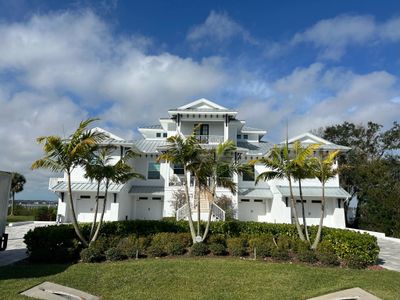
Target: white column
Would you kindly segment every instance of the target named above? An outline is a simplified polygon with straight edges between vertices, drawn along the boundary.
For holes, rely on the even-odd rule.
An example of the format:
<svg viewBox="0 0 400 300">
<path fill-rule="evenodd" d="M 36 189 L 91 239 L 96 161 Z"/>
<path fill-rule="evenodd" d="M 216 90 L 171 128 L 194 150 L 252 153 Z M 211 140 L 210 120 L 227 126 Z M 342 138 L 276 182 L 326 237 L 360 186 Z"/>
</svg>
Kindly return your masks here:
<svg viewBox="0 0 400 300">
<path fill-rule="evenodd" d="M 226 116 L 224 118 L 224 141 L 227 141 L 229 137 L 229 123 L 227 119 L 230 117 Z"/>
</svg>

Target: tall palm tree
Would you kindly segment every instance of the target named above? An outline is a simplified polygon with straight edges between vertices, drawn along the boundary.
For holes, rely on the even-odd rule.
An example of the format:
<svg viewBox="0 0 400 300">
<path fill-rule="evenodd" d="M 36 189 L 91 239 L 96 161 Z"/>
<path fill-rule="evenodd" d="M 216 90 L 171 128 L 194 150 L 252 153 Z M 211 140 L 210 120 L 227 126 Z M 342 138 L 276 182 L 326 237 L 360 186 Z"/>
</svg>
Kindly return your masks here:
<svg viewBox="0 0 400 300">
<path fill-rule="evenodd" d="M 19 192 L 23 191 L 24 185 L 26 182 L 26 180 L 24 176 L 18 173 L 12 173 L 11 190 L 10 190 L 12 198 L 10 213 L 11 216 L 12 214 L 13 216 L 14 212 L 15 194 Z"/>
<path fill-rule="evenodd" d="M 95 145 L 102 141 L 106 136 L 102 133 L 96 131 L 88 130 L 87 127 L 97 119 L 91 118 L 81 122 L 76 130 L 67 138 L 63 138 L 59 136 L 45 136 L 37 138 L 37 142 L 43 145 L 44 156 L 34 162 L 30 168 L 35 169 L 43 168 L 55 172 L 65 172 L 67 176 L 68 202 L 70 208 L 70 212 L 72 216 L 72 223 L 75 231 L 78 237 L 84 246 L 88 246 L 88 242 L 83 235 L 78 224 L 74 204 L 72 197 L 71 178 L 71 174 L 77 167 L 82 165 L 85 159 Z"/>
<path fill-rule="evenodd" d="M 293 159 L 290 153 L 289 146 L 287 142 L 284 146 L 274 146 L 271 150 L 268 156 L 263 157 L 257 160 L 250 162 L 254 164 L 257 162 L 262 163 L 268 170 L 263 172 L 257 176 L 256 180 L 256 184 L 261 180 L 267 181 L 279 178 L 280 180 L 284 178 L 288 180 L 289 185 L 290 197 L 290 203 L 292 215 L 300 240 L 305 240 L 304 234 L 300 225 L 297 212 L 295 199 L 294 199 L 292 183 L 292 178 L 296 163 Z"/>
<path fill-rule="evenodd" d="M 292 144 L 293 160 L 294 167 L 293 172 L 293 178 L 298 181 L 299 193 L 301 204 L 302 213 L 302 217 L 304 229 L 306 239 L 310 244 L 310 240 L 307 225 L 305 213 L 304 200 L 302 191 L 302 187 L 301 180 L 309 178 L 314 178 L 313 170 L 312 165 L 312 158 L 311 156 L 315 150 L 319 147 L 319 144 L 311 144 L 307 146 L 303 147 L 299 141 L 297 141 Z"/>
<path fill-rule="evenodd" d="M 175 165 L 179 165 L 183 166 L 184 172 L 184 176 L 182 180 L 182 185 L 184 186 L 184 190 L 186 203 L 188 207 L 188 220 L 193 243 L 196 243 L 196 233 L 194 227 L 192 216 L 192 210 L 190 201 L 189 188 L 189 184 L 187 179 L 191 173 L 193 175 L 193 167 L 196 161 L 199 161 L 199 157 L 203 150 L 200 145 L 198 140 L 194 134 L 193 134 L 185 138 L 180 135 L 172 136 L 167 139 L 167 144 L 165 149 L 161 155 L 159 156 L 158 161 L 162 161 L 163 160 L 171 163 Z"/>
<path fill-rule="evenodd" d="M 320 241 L 323 223 L 325 212 L 326 199 L 325 198 L 325 185 L 328 180 L 335 177 L 338 173 L 338 169 L 334 169 L 333 166 L 335 159 L 340 152 L 337 150 L 324 155 L 320 152 L 319 156 L 313 159 L 314 172 L 314 176 L 320 180 L 322 188 L 322 192 L 321 213 L 320 220 L 316 236 L 311 249 L 316 249 Z"/>
<path fill-rule="evenodd" d="M 98 184 L 96 200 L 96 208 L 89 241 L 91 243 L 97 240 L 103 222 L 107 200 L 109 186 L 111 182 L 118 184 L 123 184 L 133 178 L 137 178 L 144 179 L 144 176 L 134 171 L 127 161 L 132 158 L 137 154 L 129 150 L 114 164 L 112 162 L 114 158 L 112 155 L 116 148 L 112 146 L 107 146 L 99 149 L 97 153 L 92 153 L 91 158 L 88 162 L 85 167 L 87 177 L 96 180 Z M 102 210 L 96 230 L 93 232 L 96 223 L 98 210 L 99 194 L 100 186 L 103 181 L 106 189 L 105 190 Z"/>
</svg>

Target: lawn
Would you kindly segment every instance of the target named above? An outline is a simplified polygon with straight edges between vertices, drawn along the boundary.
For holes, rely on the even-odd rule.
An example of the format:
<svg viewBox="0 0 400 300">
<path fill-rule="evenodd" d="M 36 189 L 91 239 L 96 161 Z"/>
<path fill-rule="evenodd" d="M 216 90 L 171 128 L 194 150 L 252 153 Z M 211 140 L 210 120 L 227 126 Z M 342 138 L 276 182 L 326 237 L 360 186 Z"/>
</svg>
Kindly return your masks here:
<svg viewBox="0 0 400 300">
<path fill-rule="evenodd" d="M 257 299 L 303 299 L 351 287 L 360 287 L 383 299 L 398 299 L 400 292 L 400 273 L 386 270 L 355 270 L 335 268 L 315 267 L 300 264 L 274 263 L 226 258 L 167 258 L 163 259 L 147 259 L 127 261 L 112 263 L 61 265 L 19 265 L 0 268 L 0 299 L 18 299 L 17 293 L 46 280 L 83 290 L 96 295 L 102 296 L 102 299 Z"/>
<path fill-rule="evenodd" d="M 32 215 L 27 216 L 23 216 L 17 215 L 19 216 L 7 216 L 7 223 L 18 222 L 28 221 L 32 221 L 34 220 L 34 216 Z"/>
</svg>

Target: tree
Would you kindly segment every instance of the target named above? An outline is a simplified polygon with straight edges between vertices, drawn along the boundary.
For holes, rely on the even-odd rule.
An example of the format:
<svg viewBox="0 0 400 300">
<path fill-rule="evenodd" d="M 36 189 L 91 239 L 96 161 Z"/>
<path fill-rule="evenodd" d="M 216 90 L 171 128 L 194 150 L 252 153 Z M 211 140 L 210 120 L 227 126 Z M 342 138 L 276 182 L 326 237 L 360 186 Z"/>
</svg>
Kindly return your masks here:
<svg viewBox="0 0 400 300">
<path fill-rule="evenodd" d="M 315 176 L 313 173 L 313 161 L 311 156 L 314 152 L 320 145 L 316 144 L 307 145 L 306 147 L 303 147 L 299 141 L 294 142 L 291 150 L 293 153 L 293 170 L 292 175 L 294 179 L 298 181 L 299 193 L 301 204 L 302 213 L 302 217 L 305 235 L 306 240 L 310 243 L 310 239 L 308 231 L 305 213 L 304 200 L 302 191 L 302 187 L 301 180 L 309 178 L 314 178 Z"/>
<path fill-rule="evenodd" d="M 322 188 L 321 213 L 320 220 L 317 232 L 316 237 L 311 248 L 316 249 L 320 241 L 324 217 L 325 217 L 325 207 L 326 203 L 325 194 L 325 185 L 328 180 L 335 177 L 338 171 L 337 169 L 333 168 L 333 166 L 335 159 L 340 152 L 337 150 L 324 155 L 320 151 L 318 156 L 313 158 L 312 163 L 314 176 L 320 180 Z"/>
<path fill-rule="evenodd" d="M 106 146 L 101 148 L 97 151 L 91 151 L 89 158 L 85 163 L 86 176 L 97 181 L 97 188 L 96 205 L 94 219 L 89 240 L 92 243 L 97 240 L 103 222 L 107 201 L 108 191 L 110 183 L 123 184 L 133 178 L 137 178 L 144 179 L 144 176 L 133 171 L 132 167 L 128 164 L 128 160 L 137 155 L 132 151 L 127 151 L 114 165 L 112 154 L 116 148 L 112 146 Z M 99 221 L 96 229 L 93 233 L 93 228 L 95 227 L 98 210 L 99 196 L 100 187 L 101 183 L 104 183 L 105 189 L 102 209 Z"/>
<path fill-rule="evenodd" d="M 269 155 L 261 158 L 252 162 L 253 163 L 259 162 L 265 166 L 268 170 L 263 172 L 257 176 L 256 180 L 256 184 L 261 180 L 272 180 L 278 178 L 284 178 L 288 180 L 290 193 L 290 203 L 292 215 L 300 240 L 305 240 L 304 234 L 299 222 L 295 199 L 294 199 L 292 183 L 292 177 L 296 166 L 296 162 L 295 162 L 290 154 L 290 150 L 287 142 L 284 146 L 274 146 L 271 150 Z M 300 162 L 300 159 L 297 160 Z"/>
<path fill-rule="evenodd" d="M 19 192 L 23 191 L 24 185 L 26 182 L 26 180 L 24 176 L 18 173 L 12 173 L 12 177 L 11 188 L 10 193 L 11 191 L 12 200 L 11 204 L 10 215 L 13 215 L 14 213 L 15 194 Z"/>
<path fill-rule="evenodd" d="M 184 188 L 185 197 L 186 203 L 188 207 L 188 219 L 190 231 L 192 237 L 193 243 L 196 243 L 196 233 L 194 227 L 192 216 L 192 210 L 190 201 L 189 190 L 189 184 L 187 178 L 189 177 L 192 170 L 191 167 L 196 160 L 197 162 L 200 154 L 201 154 L 202 150 L 199 143 L 194 134 L 193 134 L 185 138 L 185 137 L 179 135 L 173 136 L 167 138 L 167 145 L 163 153 L 159 156 L 158 161 L 164 160 L 171 163 L 183 166 L 184 171 L 184 175 L 182 179 L 182 184 Z"/>
<path fill-rule="evenodd" d="M 84 246 L 88 246 L 88 242 L 83 235 L 80 229 L 77 221 L 75 209 L 72 197 L 71 179 L 71 175 L 74 169 L 83 164 L 85 159 L 95 145 L 102 141 L 106 136 L 102 133 L 96 131 L 88 130 L 87 127 L 96 120 L 92 118 L 81 122 L 76 130 L 67 138 L 52 135 L 37 138 L 37 142 L 43 145 L 44 156 L 34 162 L 30 168 L 35 169 L 43 168 L 55 172 L 65 172 L 67 176 L 68 202 L 70 208 L 70 212 L 72 216 L 72 223 L 77 236 Z"/>
</svg>

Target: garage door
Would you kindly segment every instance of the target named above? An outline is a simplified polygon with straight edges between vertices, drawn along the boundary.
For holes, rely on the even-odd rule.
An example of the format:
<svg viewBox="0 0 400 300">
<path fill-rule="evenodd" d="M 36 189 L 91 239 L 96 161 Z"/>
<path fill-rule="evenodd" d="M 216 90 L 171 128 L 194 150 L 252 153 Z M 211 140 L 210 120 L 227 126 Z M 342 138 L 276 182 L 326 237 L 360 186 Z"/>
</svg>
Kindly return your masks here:
<svg viewBox="0 0 400 300">
<path fill-rule="evenodd" d="M 265 200 L 261 199 L 240 199 L 238 208 L 239 208 L 238 214 L 239 216 L 239 220 L 246 221 L 258 221 L 259 216 L 265 216 L 266 212 L 266 204 Z"/>
<path fill-rule="evenodd" d="M 163 197 L 138 197 L 136 201 L 136 219 L 149 220 L 158 220 L 162 218 L 163 203 L 162 198 Z"/>
<path fill-rule="evenodd" d="M 305 214 L 307 225 L 318 225 L 321 211 L 321 200 L 304 200 L 304 206 Z M 303 213 L 302 215 L 302 210 L 301 201 L 297 199 L 296 203 L 297 211 L 300 223 L 302 224 L 303 223 L 302 219 Z"/>
</svg>

